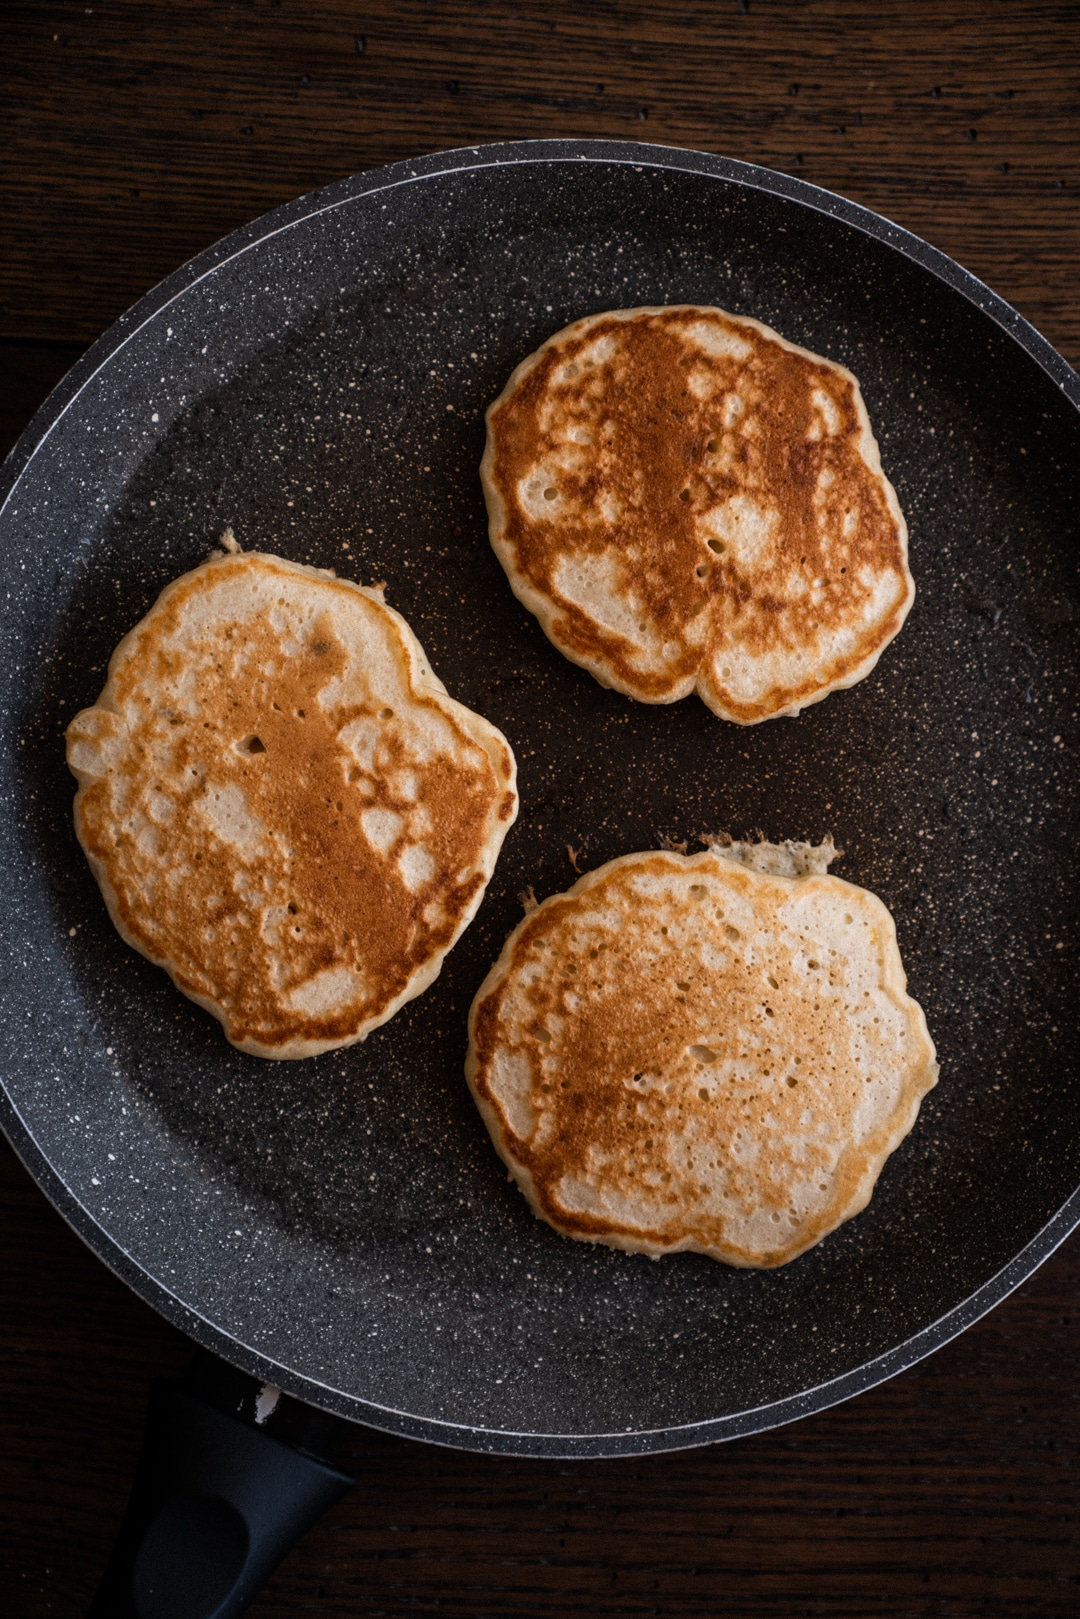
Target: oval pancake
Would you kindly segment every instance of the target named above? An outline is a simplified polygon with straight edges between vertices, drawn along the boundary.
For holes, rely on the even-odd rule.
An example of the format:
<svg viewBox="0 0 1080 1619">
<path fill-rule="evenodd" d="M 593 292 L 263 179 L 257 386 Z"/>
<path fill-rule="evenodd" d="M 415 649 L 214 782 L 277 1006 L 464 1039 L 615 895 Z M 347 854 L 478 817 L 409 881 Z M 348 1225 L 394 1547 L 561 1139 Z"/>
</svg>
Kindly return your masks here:
<svg viewBox="0 0 1080 1619">
<path fill-rule="evenodd" d="M 68 762 L 79 783 L 74 812 L 77 833 L 121 936 L 168 973 L 183 992 L 216 1016 L 237 1048 L 265 1058 L 301 1058 L 361 1040 L 435 980 L 445 955 L 476 911 L 517 807 L 514 757 L 502 733 L 447 695 L 406 622 L 373 591 L 270 554 L 220 555 L 174 581 L 115 650 L 102 696 L 68 726 Z"/>
<path fill-rule="evenodd" d="M 497 1150 L 537 1215 L 570 1237 L 654 1256 L 691 1249 L 735 1266 L 772 1267 L 788 1263 L 865 1206 L 886 1159 L 912 1127 L 923 1095 L 937 1082 L 935 1053 L 921 1009 L 908 995 L 890 912 L 873 894 L 822 872 L 805 845 L 734 847 L 750 865 L 713 850 L 692 857 L 653 851 L 613 860 L 530 912 L 510 937 L 471 1007 L 467 1080 Z"/>
<path fill-rule="evenodd" d="M 865 677 L 903 622 L 913 600 L 905 521 L 880 459 L 857 381 L 848 369 L 788 342 L 760 322 L 710 307 L 686 305 L 613 311 L 582 319 L 558 333 L 519 365 L 487 413 L 487 442 L 481 469 L 492 543 L 514 590 L 558 648 L 605 684 L 646 703 L 670 703 L 696 690 L 715 714 L 743 725 L 791 714 Z"/>
</svg>

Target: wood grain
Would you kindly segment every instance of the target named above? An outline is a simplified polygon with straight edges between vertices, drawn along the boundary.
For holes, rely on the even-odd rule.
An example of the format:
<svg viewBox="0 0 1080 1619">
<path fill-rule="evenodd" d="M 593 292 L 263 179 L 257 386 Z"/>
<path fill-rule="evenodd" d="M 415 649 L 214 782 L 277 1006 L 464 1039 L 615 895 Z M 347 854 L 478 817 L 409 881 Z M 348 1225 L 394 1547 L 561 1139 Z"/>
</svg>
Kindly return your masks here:
<svg viewBox="0 0 1080 1619">
<path fill-rule="evenodd" d="M 400 0 L 54 5 L 9 3 L 0 10 L 6 105 L 0 167 L 5 246 L 0 274 L 0 432 L 8 443 L 81 349 L 152 283 L 234 226 L 303 191 L 392 159 L 475 141 L 571 134 L 639 138 L 704 148 L 796 173 L 883 212 L 951 253 L 1015 304 L 1074 362 L 1079 361 L 1080 8 L 1071 4 L 896 0 L 576 0 Z M 983 1323 L 902 1378 L 803 1423 L 726 1446 L 633 1462 L 564 1464 L 472 1457 L 357 1431 L 348 1457 L 358 1488 L 292 1553 L 252 1615 L 693 1615 L 1023 1619 L 1080 1613 L 1079 1239 Z M 10 1152 L 0 1148 L 3 1467 L 0 1471 L 0 1613 L 7 1619 L 68 1619 L 84 1610 L 126 1497 L 149 1376 L 179 1374 L 189 1346 L 94 1261 L 37 1192 Z"/>
<path fill-rule="evenodd" d="M 422 152 L 483 141 L 571 134 L 645 139 L 700 148 L 779 168 L 851 197 L 925 236 L 996 287 L 1072 358 L 1080 360 L 1080 305 L 1053 292 L 1067 284 L 1080 250 L 1080 17 L 1075 4 L 955 0 L 929 6 L 910 0 L 584 0 L 370 0 L 367 5 L 289 0 L 210 4 L 176 0 L 166 9 L 131 0 L 86 6 L 8 2 L 3 23 L 10 103 L 1 165 L 8 244 L 0 287 L 0 336 L 89 342 L 147 287 L 227 231 L 288 198 L 349 173 Z"/>
</svg>

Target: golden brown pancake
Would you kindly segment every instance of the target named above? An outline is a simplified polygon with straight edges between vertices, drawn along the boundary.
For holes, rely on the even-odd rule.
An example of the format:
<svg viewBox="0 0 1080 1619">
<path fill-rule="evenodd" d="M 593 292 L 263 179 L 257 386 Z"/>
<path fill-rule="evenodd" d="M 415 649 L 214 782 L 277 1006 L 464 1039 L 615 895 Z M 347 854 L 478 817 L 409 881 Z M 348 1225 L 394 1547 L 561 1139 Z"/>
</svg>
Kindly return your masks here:
<svg viewBox="0 0 1080 1619">
<path fill-rule="evenodd" d="M 499 730 L 446 695 L 407 624 L 375 591 L 270 555 L 251 553 L 217 557 L 173 582 L 115 651 L 99 701 L 68 727 L 68 761 L 78 781 L 75 827 L 114 921 L 126 941 L 168 971 L 179 988 L 221 1020 L 231 1043 L 264 1058 L 301 1058 L 361 1040 L 434 980 L 446 953 L 475 913 L 517 806 L 514 756 Z"/>
<path fill-rule="evenodd" d="M 494 1144 L 537 1215 L 568 1236 L 654 1256 L 691 1249 L 737 1266 L 774 1267 L 799 1255 L 866 1205 L 885 1160 L 913 1126 L 922 1097 L 937 1081 L 937 1063 L 921 1009 L 908 995 L 891 915 L 876 896 L 822 872 L 832 849 L 766 845 L 692 856 L 653 851 L 613 860 L 533 910 L 511 935 L 471 1007 L 467 1078 Z"/>
<path fill-rule="evenodd" d="M 717 715 L 745 725 L 789 714 L 865 677 L 902 624 L 913 599 L 904 517 L 882 467 L 858 384 L 848 369 L 790 343 L 756 320 L 705 307 L 672 306 L 609 312 L 575 322 L 521 363 L 487 413 L 488 436 L 481 472 L 489 513 L 491 541 L 516 593 L 558 648 L 605 684 L 644 702 L 668 703 L 696 691 Z"/>
</svg>

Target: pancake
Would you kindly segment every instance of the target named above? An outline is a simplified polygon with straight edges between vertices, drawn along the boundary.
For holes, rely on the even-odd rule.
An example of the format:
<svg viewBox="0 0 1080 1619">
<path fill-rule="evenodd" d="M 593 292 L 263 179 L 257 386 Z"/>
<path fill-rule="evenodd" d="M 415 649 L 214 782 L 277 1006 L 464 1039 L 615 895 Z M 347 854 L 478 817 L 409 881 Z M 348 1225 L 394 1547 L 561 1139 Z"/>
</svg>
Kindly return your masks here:
<svg viewBox="0 0 1080 1619">
<path fill-rule="evenodd" d="M 502 733 L 447 695 L 404 619 L 384 604 L 380 593 L 268 554 L 219 555 L 173 582 L 114 652 L 102 696 L 68 726 L 68 762 L 78 781 L 75 828 L 117 928 L 128 943 L 168 971 L 179 989 L 219 1018 L 235 1047 L 261 1057 L 300 1058 L 359 1041 L 429 985 L 478 906 L 517 806 L 514 757 Z"/>
<path fill-rule="evenodd" d="M 569 1237 L 658 1256 L 688 1249 L 741 1267 L 776 1267 L 804 1252 L 866 1205 L 886 1159 L 912 1127 L 923 1095 L 937 1082 L 937 1063 L 921 1009 L 908 995 L 892 918 L 879 898 L 822 871 L 834 851 L 798 845 L 735 847 L 690 856 L 652 851 L 613 860 L 530 912 L 510 937 L 471 1007 L 467 1079 L 495 1146 L 535 1213 Z"/>
<path fill-rule="evenodd" d="M 718 716 L 744 725 L 791 714 L 865 677 L 903 622 L 914 598 L 904 517 L 882 467 L 858 383 L 849 370 L 789 342 L 756 320 L 705 307 L 671 306 L 610 312 L 582 319 L 554 336 L 518 366 L 487 414 L 487 443 L 481 469 L 493 545 L 515 592 L 559 649 L 604 684 L 643 702 L 670 703 L 695 691 Z"/>
</svg>

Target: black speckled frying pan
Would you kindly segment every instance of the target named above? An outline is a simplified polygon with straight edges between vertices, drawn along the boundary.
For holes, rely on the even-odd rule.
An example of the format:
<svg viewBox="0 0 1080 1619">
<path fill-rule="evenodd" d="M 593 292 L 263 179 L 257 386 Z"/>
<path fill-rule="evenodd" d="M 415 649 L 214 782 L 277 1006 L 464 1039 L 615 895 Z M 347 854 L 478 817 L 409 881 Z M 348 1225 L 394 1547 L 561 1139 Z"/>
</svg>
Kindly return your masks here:
<svg viewBox="0 0 1080 1619">
<path fill-rule="evenodd" d="M 321 1408 L 395 1432 L 463 1447 L 551 1456 L 604 1456 L 695 1445 L 772 1426 L 834 1403 L 910 1365 L 978 1317 L 1027 1276 L 1080 1219 L 1080 1094 L 1075 1053 L 1080 632 L 1076 489 L 1080 452 L 1080 379 L 1016 313 L 944 256 L 876 216 L 796 180 L 701 154 L 641 145 L 567 140 L 457 151 L 361 176 L 280 209 L 209 250 L 141 301 L 83 359 L 35 419 L 8 462 L 2 516 L 2 1121 L 37 1182 L 98 1256 L 170 1320 L 241 1369 Z M 109 652 L 170 579 L 203 558 L 228 522 L 241 542 L 387 586 L 452 693 L 502 727 L 518 753 L 522 808 L 481 909 L 435 985 L 359 1048 L 293 1065 L 248 1058 L 115 933 L 72 833 L 62 727 L 100 691 Z M 846 852 L 836 871 L 884 898 L 941 1058 L 942 1076 L 864 1213 L 785 1270 L 743 1273 L 689 1254 L 659 1262 L 567 1241 L 533 1218 L 492 1151 L 463 1079 L 467 1006 L 532 886 L 541 897 L 571 884 L 570 844 L 584 870 L 620 854 L 717 830 L 836 841 Z M 488 545 L 479 475 L 484 409 L 519 360 L 572 318 L 613 307 L 699 301 L 753 315 L 855 371 L 909 524 L 918 597 L 906 626 L 868 680 L 791 719 L 744 730 L 717 720 L 695 699 L 656 709 L 614 695 L 559 655 L 513 596 Z"/>
</svg>

